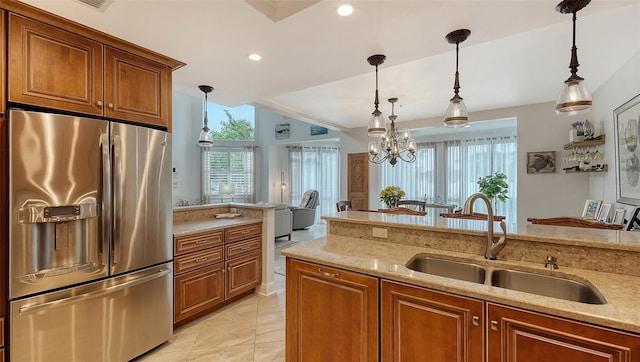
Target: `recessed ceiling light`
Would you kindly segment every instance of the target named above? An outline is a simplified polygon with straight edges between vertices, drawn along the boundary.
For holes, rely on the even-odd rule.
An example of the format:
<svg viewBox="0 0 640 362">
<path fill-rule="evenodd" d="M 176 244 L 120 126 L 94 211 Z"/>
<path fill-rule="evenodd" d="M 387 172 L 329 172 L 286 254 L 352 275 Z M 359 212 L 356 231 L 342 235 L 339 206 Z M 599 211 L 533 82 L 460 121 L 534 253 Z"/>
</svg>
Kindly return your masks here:
<svg viewBox="0 0 640 362">
<path fill-rule="evenodd" d="M 262 58 L 259 54 L 253 53 L 255 54 L 251 54 L 248 56 L 250 60 L 256 61 L 260 61 Z"/>
<path fill-rule="evenodd" d="M 346 5 L 342 5 L 337 9 L 337 13 L 342 16 L 348 16 L 352 14 L 353 12 L 353 8 L 351 5 L 345 4 Z"/>
</svg>

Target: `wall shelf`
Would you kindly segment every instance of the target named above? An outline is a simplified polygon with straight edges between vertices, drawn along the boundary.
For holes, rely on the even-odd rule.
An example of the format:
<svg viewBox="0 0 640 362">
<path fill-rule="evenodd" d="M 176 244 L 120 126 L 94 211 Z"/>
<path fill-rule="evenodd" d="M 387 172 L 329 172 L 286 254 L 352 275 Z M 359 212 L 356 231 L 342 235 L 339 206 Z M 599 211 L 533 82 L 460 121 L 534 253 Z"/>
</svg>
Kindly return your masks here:
<svg viewBox="0 0 640 362">
<path fill-rule="evenodd" d="M 605 136 L 606 135 L 602 134 L 590 140 L 582 141 L 576 141 L 570 142 L 564 145 L 564 150 L 569 150 L 574 148 L 587 147 L 596 146 L 605 144 Z"/>
<path fill-rule="evenodd" d="M 607 172 L 608 170 L 608 165 L 604 164 L 602 169 L 598 169 L 580 170 L 577 166 L 570 168 L 562 169 L 567 173 L 594 173 L 599 172 L 597 173 L 603 172 Z"/>
</svg>

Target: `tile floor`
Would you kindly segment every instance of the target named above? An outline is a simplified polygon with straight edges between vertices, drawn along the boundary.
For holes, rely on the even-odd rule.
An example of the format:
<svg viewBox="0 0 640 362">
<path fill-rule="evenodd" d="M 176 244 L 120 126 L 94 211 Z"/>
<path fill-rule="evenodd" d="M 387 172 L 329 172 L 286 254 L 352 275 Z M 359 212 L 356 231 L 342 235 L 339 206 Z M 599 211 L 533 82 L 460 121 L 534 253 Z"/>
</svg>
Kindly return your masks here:
<svg viewBox="0 0 640 362">
<path fill-rule="evenodd" d="M 216 361 L 232 362 L 269 361 L 285 361 L 285 279 L 283 271 L 284 260 L 279 251 L 291 245 L 287 238 L 281 238 L 276 241 L 275 263 L 276 267 L 275 279 L 277 292 L 269 296 L 254 294 L 219 309 L 197 320 L 176 329 L 172 338 L 162 345 L 134 360 L 136 362 L 179 362 Z M 294 231 L 292 235 L 293 243 L 315 239 L 326 234 L 326 225 L 315 225 L 307 230 Z"/>
</svg>

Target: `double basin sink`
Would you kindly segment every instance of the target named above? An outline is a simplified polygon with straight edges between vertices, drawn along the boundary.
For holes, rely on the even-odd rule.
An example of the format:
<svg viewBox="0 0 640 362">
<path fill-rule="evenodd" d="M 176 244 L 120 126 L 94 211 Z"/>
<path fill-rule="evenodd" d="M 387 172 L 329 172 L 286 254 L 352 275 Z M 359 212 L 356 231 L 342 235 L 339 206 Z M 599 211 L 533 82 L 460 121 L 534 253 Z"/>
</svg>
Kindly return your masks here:
<svg viewBox="0 0 640 362">
<path fill-rule="evenodd" d="M 481 266 L 474 263 L 441 258 L 423 255 L 417 255 L 406 264 L 407 268 L 419 272 L 502 288 L 560 299 L 591 304 L 606 304 L 606 299 L 596 288 L 579 281 L 564 277 L 525 271 Z"/>
</svg>

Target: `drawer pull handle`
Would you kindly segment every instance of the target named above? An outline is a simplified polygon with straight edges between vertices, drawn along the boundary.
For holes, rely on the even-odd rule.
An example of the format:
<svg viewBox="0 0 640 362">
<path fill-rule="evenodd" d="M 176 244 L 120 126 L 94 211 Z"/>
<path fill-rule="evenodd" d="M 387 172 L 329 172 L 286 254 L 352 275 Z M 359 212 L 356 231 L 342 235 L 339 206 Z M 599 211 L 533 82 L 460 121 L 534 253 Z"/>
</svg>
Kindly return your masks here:
<svg viewBox="0 0 640 362">
<path fill-rule="evenodd" d="M 250 232 L 252 231 L 248 230 L 245 230 L 240 233 L 244 235 L 251 233 Z"/>
<path fill-rule="evenodd" d="M 198 263 L 206 262 L 209 259 L 206 257 L 204 258 L 196 259 L 195 262 Z"/>
<path fill-rule="evenodd" d="M 240 249 L 242 250 L 248 250 L 252 247 L 250 246 L 245 246 Z"/>
<path fill-rule="evenodd" d="M 196 244 L 205 244 L 209 242 L 209 240 L 200 240 L 196 241 Z"/>
<path fill-rule="evenodd" d="M 491 323 L 491 329 L 495 331 L 498 331 L 499 330 L 498 325 L 498 321 L 494 320 L 492 320 Z"/>
<path fill-rule="evenodd" d="M 318 274 L 319 272 L 322 276 L 329 277 L 338 278 L 340 277 L 340 273 L 330 273 L 323 270 L 321 269 L 323 268 L 318 268 Z"/>
<path fill-rule="evenodd" d="M 480 325 L 479 318 L 478 316 L 473 316 L 472 319 L 472 323 L 474 326 L 478 326 Z"/>
</svg>

